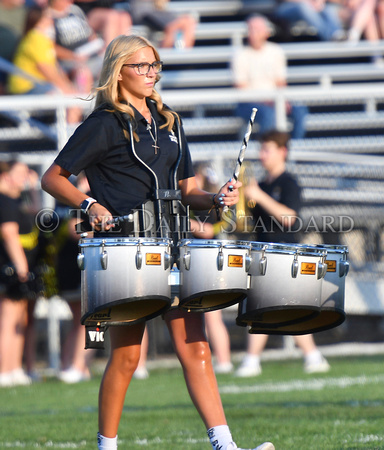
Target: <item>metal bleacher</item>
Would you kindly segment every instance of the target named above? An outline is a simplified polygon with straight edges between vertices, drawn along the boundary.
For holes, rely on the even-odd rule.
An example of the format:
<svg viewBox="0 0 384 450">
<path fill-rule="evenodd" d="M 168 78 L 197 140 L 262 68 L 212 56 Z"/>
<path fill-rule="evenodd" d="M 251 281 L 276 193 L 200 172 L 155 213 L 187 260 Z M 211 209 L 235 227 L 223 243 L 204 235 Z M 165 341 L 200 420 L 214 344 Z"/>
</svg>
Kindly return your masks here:
<svg viewBox="0 0 384 450">
<path fill-rule="evenodd" d="M 384 53 L 384 40 L 375 45 L 363 40 L 354 45 L 343 42 L 318 42 L 313 40 L 281 43 L 288 62 L 288 87 L 270 92 L 248 91 L 233 89 L 230 65 L 231 55 L 245 42 L 246 28 L 244 20 L 239 20 L 244 2 L 207 0 L 194 2 L 171 1 L 170 6 L 176 11 L 191 11 L 200 17 L 196 46 L 191 49 L 161 49 L 160 53 L 165 65 L 165 69 L 158 87 L 165 102 L 176 109 L 182 116 L 194 159 L 232 160 L 236 155 L 243 124 L 232 112 L 238 102 L 252 98 L 256 101 L 271 101 L 275 103 L 277 112 L 277 128 L 289 129 L 290 125 L 286 115 L 285 105 L 287 101 L 307 104 L 310 111 L 306 123 L 307 134 L 305 139 L 291 141 L 291 157 L 302 164 L 309 163 L 348 164 L 352 154 L 354 160 L 376 168 L 384 149 L 384 136 L 382 132 L 384 120 L 384 68 L 379 57 Z M 47 97 L 42 98 L 3 96 L 0 100 L 0 110 L 7 119 L 0 125 L 0 147 L 2 152 L 9 154 L 17 150 L 26 159 L 35 161 L 39 154 L 56 151 L 61 148 L 73 130 L 65 123 L 65 107 L 75 104 L 89 111 L 93 104 L 79 99 Z M 260 12 L 272 10 L 274 1 L 259 1 Z M 257 160 L 257 143 L 251 142 L 247 157 Z M 49 115 L 48 125 L 35 121 L 42 115 Z M 41 157 L 43 167 L 47 158 Z M 14 119 L 17 111 L 18 119 Z"/>
</svg>

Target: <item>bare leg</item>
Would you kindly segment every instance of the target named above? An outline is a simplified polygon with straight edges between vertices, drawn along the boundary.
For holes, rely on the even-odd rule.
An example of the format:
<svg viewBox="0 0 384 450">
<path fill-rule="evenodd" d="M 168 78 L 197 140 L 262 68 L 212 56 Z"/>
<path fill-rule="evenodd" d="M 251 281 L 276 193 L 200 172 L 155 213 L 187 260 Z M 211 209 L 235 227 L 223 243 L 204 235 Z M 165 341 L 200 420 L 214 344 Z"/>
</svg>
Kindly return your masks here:
<svg viewBox="0 0 384 450">
<path fill-rule="evenodd" d="M 264 349 L 268 340 L 268 335 L 256 334 L 249 334 L 248 336 L 248 340 L 247 353 L 250 354 L 254 355 L 258 355 L 260 356 Z"/>
<path fill-rule="evenodd" d="M 86 376 L 89 376 L 89 362 L 94 353 L 94 351 L 90 349 L 85 349 L 85 330 L 83 325 L 81 325 L 81 302 L 80 301 L 68 302 L 73 316 L 73 325 L 67 336 L 63 347 L 62 358 L 62 369 L 65 370 L 72 368 L 82 373 Z"/>
<path fill-rule="evenodd" d="M 384 37 L 384 0 L 379 0 L 377 6 L 377 14 L 378 24 L 380 35 L 380 39 L 383 39 Z"/>
<path fill-rule="evenodd" d="M 27 304 L 26 300 L 14 301 L 3 297 L 0 301 L 0 373 L 6 373 L 22 367 L 22 360 L 24 347 L 26 323 Z"/>
<path fill-rule="evenodd" d="M 312 373 L 325 372 L 329 371 L 330 367 L 326 359 L 322 355 L 318 349 L 314 340 L 313 335 L 309 334 L 305 335 L 295 336 L 294 339 L 297 345 L 302 351 L 304 355 L 304 371 L 308 373 Z"/>
<path fill-rule="evenodd" d="M 129 34 L 132 25 L 132 21 L 130 15 L 126 11 L 109 8 L 94 8 L 88 15 L 88 21 L 93 30 L 101 34 L 106 46 L 116 37 L 122 34 Z"/>
<path fill-rule="evenodd" d="M 176 39 L 176 33 L 180 30 L 183 34 L 184 44 L 186 48 L 190 48 L 194 46 L 195 41 L 195 37 L 196 21 L 192 16 L 185 15 L 179 17 L 172 22 L 165 28 L 163 41 L 160 47 L 167 48 L 173 47 Z"/>
<path fill-rule="evenodd" d="M 139 379 L 145 379 L 149 376 L 148 372 L 146 368 L 148 349 L 149 343 L 148 333 L 148 330 L 147 325 L 145 328 L 143 337 L 141 345 L 140 357 L 139 362 L 134 374 L 134 378 Z"/>
<path fill-rule="evenodd" d="M 34 310 L 36 303 L 35 301 L 28 301 L 25 320 L 26 324 L 25 343 L 24 352 L 26 369 L 27 373 L 32 373 L 34 369 L 36 357 L 36 336 L 35 329 Z"/>
<path fill-rule="evenodd" d="M 207 312 L 205 315 L 206 326 L 208 337 L 218 364 L 231 364 L 230 339 L 229 334 L 224 322 L 222 318 L 222 313 L 219 309 L 215 311 Z"/>
<path fill-rule="evenodd" d="M 185 311 L 175 310 L 171 310 L 165 314 L 165 320 L 171 336 L 176 353 L 181 363 L 189 394 L 207 429 L 213 427 L 220 425 L 226 425 L 226 420 L 211 359 L 211 354 L 204 330 L 204 317 L 203 313 L 189 313 Z"/>
<path fill-rule="evenodd" d="M 251 377 L 260 375 L 262 371 L 260 363 L 260 358 L 263 351 L 266 345 L 268 339 L 268 335 L 256 334 L 248 334 L 247 347 L 246 354 L 241 364 L 236 371 L 235 375 L 239 377 Z"/>
<path fill-rule="evenodd" d="M 110 334 L 111 348 L 110 357 L 104 373 L 100 388 L 99 397 L 99 431 L 104 437 L 114 438 L 117 434 L 122 411 L 127 390 L 139 360 L 141 342 L 144 331 L 144 322 L 136 325 L 111 327 L 109 330 Z"/>
<path fill-rule="evenodd" d="M 302 335 L 294 336 L 294 339 L 297 345 L 302 351 L 304 355 L 306 355 L 312 352 L 317 350 L 317 348 L 314 340 L 313 335 L 309 334 L 305 335 Z"/>
</svg>

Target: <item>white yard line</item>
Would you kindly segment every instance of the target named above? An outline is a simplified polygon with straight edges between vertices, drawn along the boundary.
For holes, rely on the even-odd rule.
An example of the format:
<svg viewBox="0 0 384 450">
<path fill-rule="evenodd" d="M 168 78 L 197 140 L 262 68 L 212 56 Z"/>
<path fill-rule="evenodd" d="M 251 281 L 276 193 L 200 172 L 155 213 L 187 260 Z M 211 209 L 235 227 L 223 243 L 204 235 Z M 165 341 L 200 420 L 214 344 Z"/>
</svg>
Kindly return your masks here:
<svg viewBox="0 0 384 450">
<path fill-rule="evenodd" d="M 223 394 L 259 393 L 266 392 L 288 392 L 308 390 L 320 390 L 334 387 L 341 388 L 345 388 L 357 385 L 379 384 L 384 382 L 384 375 L 377 375 L 375 376 L 363 376 L 351 377 L 329 378 L 318 378 L 307 380 L 294 380 L 287 382 L 280 382 L 246 385 L 243 386 L 234 384 L 220 386 L 220 392 Z"/>
</svg>

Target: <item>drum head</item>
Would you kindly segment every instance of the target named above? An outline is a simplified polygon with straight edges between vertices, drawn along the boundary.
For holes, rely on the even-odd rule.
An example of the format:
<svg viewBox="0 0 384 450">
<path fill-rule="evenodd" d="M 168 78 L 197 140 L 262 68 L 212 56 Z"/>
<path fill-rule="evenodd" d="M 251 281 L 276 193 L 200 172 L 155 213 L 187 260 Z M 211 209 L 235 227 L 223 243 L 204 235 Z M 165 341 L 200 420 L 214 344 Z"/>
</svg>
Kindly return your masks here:
<svg viewBox="0 0 384 450">
<path fill-rule="evenodd" d="M 248 333 L 253 334 L 262 334 L 285 335 L 299 335 L 310 334 L 322 331 L 325 331 L 338 326 L 344 322 L 346 317 L 345 312 L 342 310 L 329 309 L 329 310 L 324 309 L 314 317 L 308 319 L 308 320 L 283 326 L 269 327 L 265 324 L 257 323 L 252 323 Z"/>
<path fill-rule="evenodd" d="M 289 307 L 283 306 L 266 308 L 253 311 L 249 311 L 242 314 L 239 314 L 236 320 L 237 325 L 244 326 L 257 326 L 261 328 L 272 329 L 277 329 L 281 327 L 287 327 L 307 321 L 316 317 L 320 313 L 319 309 L 314 307 L 301 305 L 296 307 Z"/>
<path fill-rule="evenodd" d="M 218 291 L 206 292 L 199 294 L 194 295 L 184 299 L 181 299 L 179 305 L 180 308 L 196 312 L 205 312 L 212 311 L 220 309 L 231 306 L 243 300 L 246 296 L 246 291 L 244 290 L 239 291 L 237 290 L 222 291 Z"/>
<path fill-rule="evenodd" d="M 121 301 L 116 304 L 108 304 L 108 306 L 103 308 L 101 307 L 92 312 L 89 312 L 81 318 L 81 323 L 84 325 L 92 325 L 99 322 L 100 323 L 111 325 L 130 325 L 142 322 L 158 316 L 168 310 L 171 304 L 170 298 L 164 297 L 165 298 L 147 299 L 140 298 L 138 299 L 126 299 Z"/>
</svg>

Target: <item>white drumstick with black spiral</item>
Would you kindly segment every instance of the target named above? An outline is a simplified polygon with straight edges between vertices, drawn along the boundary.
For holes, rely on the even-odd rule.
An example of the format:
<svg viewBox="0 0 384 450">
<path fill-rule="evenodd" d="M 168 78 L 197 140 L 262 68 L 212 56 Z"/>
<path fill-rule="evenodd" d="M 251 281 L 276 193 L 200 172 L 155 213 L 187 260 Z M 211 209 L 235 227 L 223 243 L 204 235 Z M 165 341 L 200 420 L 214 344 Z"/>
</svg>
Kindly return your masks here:
<svg viewBox="0 0 384 450">
<path fill-rule="evenodd" d="M 244 158 L 245 153 L 251 133 L 252 133 L 252 129 L 255 119 L 257 111 L 257 108 L 253 108 L 244 137 L 242 143 L 242 144 L 237 161 L 235 169 L 233 174 L 233 178 L 235 182 L 237 181 Z M 228 207 L 226 205 L 223 209 L 223 213 L 228 211 Z M 230 191 L 233 191 L 233 188 L 229 188 Z"/>
<path fill-rule="evenodd" d="M 242 143 L 242 144 L 237 161 L 235 169 L 233 174 L 233 178 L 236 182 L 238 179 L 242 163 L 243 163 L 245 152 L 246 151 L 249 139 L 252 132 L 252 128 L 254 123 L 257 111 L 257 108 L 253 108 L 244 137 Z"/>
</svg>

